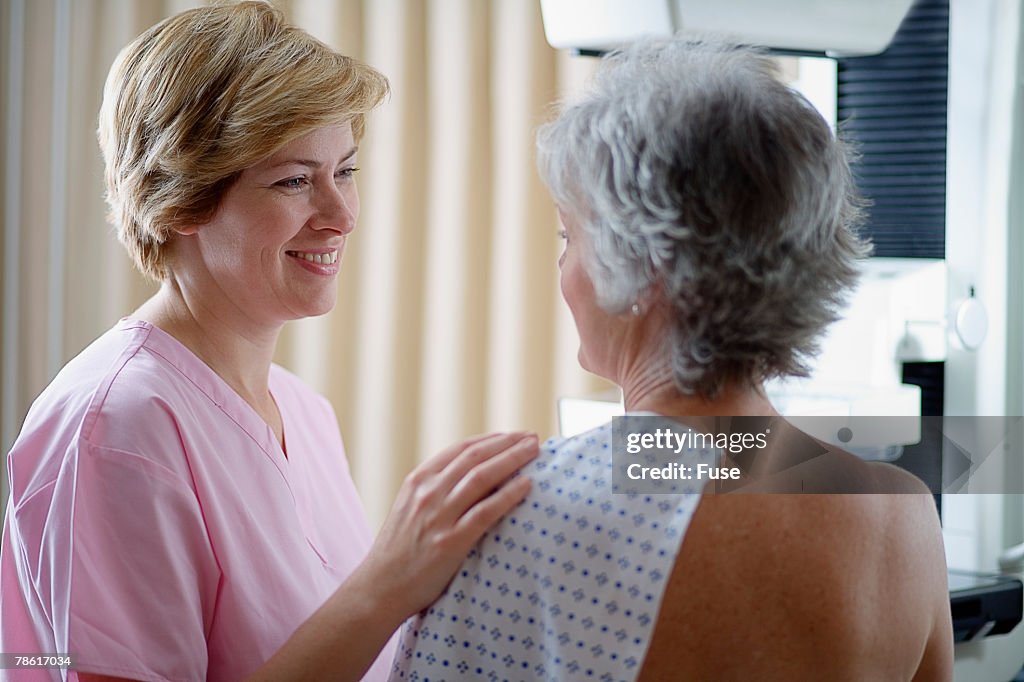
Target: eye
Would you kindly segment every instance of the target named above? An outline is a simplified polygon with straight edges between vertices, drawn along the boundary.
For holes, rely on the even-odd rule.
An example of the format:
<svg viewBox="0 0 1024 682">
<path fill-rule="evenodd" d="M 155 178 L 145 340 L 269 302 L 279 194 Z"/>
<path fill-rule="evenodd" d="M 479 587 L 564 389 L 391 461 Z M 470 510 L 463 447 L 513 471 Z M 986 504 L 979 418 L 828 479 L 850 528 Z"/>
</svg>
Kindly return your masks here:
<svg viewBox="0 0 1024 682">
<path fill-rule="evenodd" d="M 335 177 L 340 178 L 349 178 L 353 177 L 356 172 L 360 170 L 359 168 L 355 167 L 349 167 L 347 168 L 340 169 L 336 172 Z"/>
<path fill-rule="evenodd" d="M 564 229 L 560 229 L 557 233 L 559 238 L 565 241 L 568 241 L 568 235 L 566 230 Z"/>
<path fill-rule="evenodd" d="M 276 186 L 291 190 L 301 189 L 308 184 L 308 179 L 304 176 L 298 176 L 296 177 L 288 178 L 275 183 Z"/>
</svg>

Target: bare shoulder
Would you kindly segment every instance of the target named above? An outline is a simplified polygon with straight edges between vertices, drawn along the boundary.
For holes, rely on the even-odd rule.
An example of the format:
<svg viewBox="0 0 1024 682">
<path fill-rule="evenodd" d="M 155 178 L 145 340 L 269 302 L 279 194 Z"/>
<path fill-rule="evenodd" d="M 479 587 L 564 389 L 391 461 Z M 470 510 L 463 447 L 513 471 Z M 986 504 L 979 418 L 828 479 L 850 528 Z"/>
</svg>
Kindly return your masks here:
<svg viewBox="0 0 1024 682">
<path fill-rule="evenodd" d="M 695 513 L 674 566 L 641 679 L 927 679 L 949 679 L 951 671 L 952 648 L 944 554 L 934 501 L 921 482 L 893 468 L 872 466 L 854 469 L 889 493 L 829 495 L 744 494 L 706 495 Z"/>
</svg>

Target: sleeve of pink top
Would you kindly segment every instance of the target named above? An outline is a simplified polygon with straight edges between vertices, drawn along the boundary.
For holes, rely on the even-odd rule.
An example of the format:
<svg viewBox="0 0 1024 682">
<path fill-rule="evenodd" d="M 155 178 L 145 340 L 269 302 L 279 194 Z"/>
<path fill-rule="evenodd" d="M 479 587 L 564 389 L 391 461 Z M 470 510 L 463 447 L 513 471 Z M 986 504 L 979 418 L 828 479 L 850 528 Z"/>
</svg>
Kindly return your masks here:
<svg viewBox="0 0 1024 682">
<path fill-rule="evenodd" d="M 207 676 L 207 637 L 221 575 L 207 537 L 201 508 L 189 485 L 167 469 L 138 455 L 104 448 L 79 441 L 76 456 L 70 459 L 59 477 L 43 542 L 49 544 L 48 563 L 54 570 L 47 576 L 53 583 L 51 593 L 57 642 L 67 642 L 63 651 L 73 652 L 78 670 L 142 680 L 202 680 Z M 70 566 L 69 575 L 58 575 L 61 566 Z"/>
</svg>

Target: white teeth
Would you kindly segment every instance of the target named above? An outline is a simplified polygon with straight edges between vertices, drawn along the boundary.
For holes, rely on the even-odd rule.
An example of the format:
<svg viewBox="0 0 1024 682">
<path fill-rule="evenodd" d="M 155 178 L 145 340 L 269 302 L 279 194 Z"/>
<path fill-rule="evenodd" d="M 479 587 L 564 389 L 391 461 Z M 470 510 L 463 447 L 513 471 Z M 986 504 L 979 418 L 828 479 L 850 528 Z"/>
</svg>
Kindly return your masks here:
<svg viewBox="0 0 1024 682">
<path fill-rule="evenodd" d="M 305 261 L 324 265 L 337 263 L 338 257 L 338 251 L 332 251 L 328 253 L 318 254 L 294 251 L 288 251 L 289 254 Z"/>
</svg>

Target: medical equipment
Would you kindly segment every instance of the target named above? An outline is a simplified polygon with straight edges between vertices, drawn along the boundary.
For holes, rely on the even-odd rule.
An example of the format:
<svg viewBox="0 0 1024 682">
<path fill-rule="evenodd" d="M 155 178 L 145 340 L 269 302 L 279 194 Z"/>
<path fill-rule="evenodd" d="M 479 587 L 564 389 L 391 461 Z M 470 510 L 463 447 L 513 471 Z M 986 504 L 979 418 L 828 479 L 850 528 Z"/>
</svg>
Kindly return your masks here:
<svg viewBox="0 0 1024 682">
<path fill-rule="evenodd" d="M 1021 26 L 1005 15 L 1008 7 L 1020 12 L 1019 2 L 918 0 L 866 2 L 781 0 L 642 0 L 541 0 L 546 34 L 551 45 L 583 54 L 601 53 L 641 35 L 669 35 L 679 31 L 716 31 L 787 54 L 847 57 L 883 52 L 908 12 L 946 14 L 949 19 L 948 63 L 943 56 L 934 102 L 941 102 L 941 129 L 927 133 L 904 122 L 897 128 L 919 130 L 917 145 L 933 139 L 943 142 L 933 153 L 940 159 L 939 180 L 926 191 L 938 202 L 937 228 L 923 238 L 912 230 L 902 243 L 915 252 L 902 259 L 884 231 L 875 238 L 886 258 L 873 258 L 844 323 L 831 330 L 812 385 L 771 386 L 775 399 L 792 401 L 788 411 L 826 410 L 855 415 L 865 404 L 886 405 L 887 414 L 1004 414 L 1003 387 L 1010 369 L 1002 358 L 1008 320 L 1001 308 L 1008 280 L 995 263 L 1009 228 L 977 209 L 986 190 L 973 180 L 979 176 L 1001 178 L 984 147 L 991 134 L 986 128 L 997 109 L 991 98 L 1003 90 L 978 76 L 977 64 L 1000 64 L 1019 37 L 1005 38 L 1001 53 L 988 36 L 997 26 Z M 1004 546 L 999 527 L 1013 528 L 1013 506 L 987 499 L 995 496 L 947 495 L 942 499 L 944 532 L 951 567 L 995 571 L 995 559 Z M 1015 675 L 1024 660 L 1024 625 L 1005 635 L 980 637 L 1000 630 L 987 619 L 969 641 L 957 645 L 956 679 L 999 682 Z M 905 182 L 896 174 L 876 180 L 876 186 L 904 185 L 916 194 L 924 194 L 918 171 L 904 170 Z M 1020 606 L 1018 595 L 998 580 L 977 582 L 967 593 L 972 600 L 989 588 Z M 920 217 L 922 211 L 902 194 L 893 204 L 882 229 L 890 228 L 893 216 Z M 970 602 L 956 596 L 956 577 L 950 594 L 958 615 L 975 613 L 980 619 L 989 602 Z M 564 425 L 572 424 L 580 406 L 564 400 L 559 414 Z M 1021 566 L 1004 561 L 1002 571 L 1021 577 Z M 909 395 L 906 380 L 919 384 L 920 401 Z M 901 58 L 913 59 L 913 50 L 900 52 Z M 817 407 L 806 404 L 807 396 L 818 399 Z M 941 444 L 930 454 L 942 458 Z M 925 30 L 936 26 L 929 15 Z M 836 116 L 846 121 L 849 110 Z"/>
<path fill-rule="evenodd" d="M 740 41 L 792 53 L 810 53 L 847 56 L 877 54 L 886 48 L 911 5 L 913 0 L 751 0 L 717 0 L 710 2 L 686 0 L 540 0 L 548 43 L 557 48 L 591 52 L 605 51 L 641 35 L 670 35 L 680 31 L 726 33 Z"/>
</svg>

